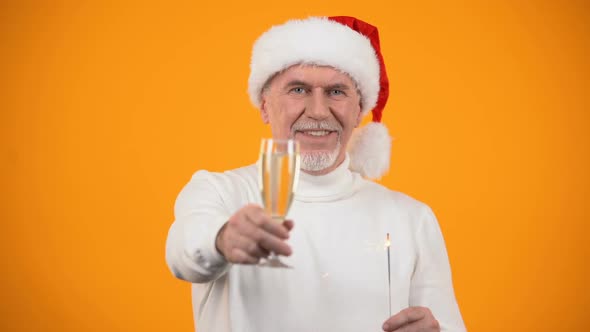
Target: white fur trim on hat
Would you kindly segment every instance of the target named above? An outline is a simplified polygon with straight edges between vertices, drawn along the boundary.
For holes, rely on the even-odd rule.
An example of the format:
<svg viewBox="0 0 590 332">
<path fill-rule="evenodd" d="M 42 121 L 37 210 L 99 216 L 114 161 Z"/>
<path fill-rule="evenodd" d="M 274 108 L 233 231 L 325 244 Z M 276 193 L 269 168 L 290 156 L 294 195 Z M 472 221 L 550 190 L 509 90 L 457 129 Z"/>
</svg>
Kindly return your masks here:
<svg viewBox="0 0 590 332">
<path fill-rule="evenodd" d="M 380 88 L 379 78 L 380 72 L 379 61 L 369 39 L 361 34 L 344 25 L 324 17 L 313 17 L 303 20 L 292 20 L 278 26 L 273 27 L 258 38 L 253 47 L 248 86 L 248 91 L 251 101 L 259 109 L 261 105 L 261 92 L 268 79 L 280 72 L 296 64 L 311 64 L 334 67 L 348 74 L 357 84 L 361 95 L 362 111 L 364 115 L 373 108 L 376 104 Z"/>
<path fill-rule="evenodd" d="M 376 179 L 381 177 L 388 171 L 390 162 L 391 138 L 388 133 L 387 127 L 380 123 L 372 122 L 354 131 L 348 146 L 348 150 L 350 158 L 350 164 L 349 168 L 367 178 Z"/>
</svg>

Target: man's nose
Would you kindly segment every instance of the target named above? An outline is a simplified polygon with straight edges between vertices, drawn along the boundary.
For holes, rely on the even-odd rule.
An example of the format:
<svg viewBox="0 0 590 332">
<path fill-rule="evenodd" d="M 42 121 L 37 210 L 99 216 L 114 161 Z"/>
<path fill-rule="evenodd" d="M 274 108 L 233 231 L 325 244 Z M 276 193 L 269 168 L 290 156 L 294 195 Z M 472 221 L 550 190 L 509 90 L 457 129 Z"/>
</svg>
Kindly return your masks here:
<svg viewBox="0 0 590 332">
<path fill-rule="evenodd" d="M 321 120 L 329 117 L 330 113 L 329 100 L 325 95 L 323 91 L 316 91 L 318 90 L 312 92 L 307 102 L 305 114 L 309 117 L 316 120 Z"/>
</svg>

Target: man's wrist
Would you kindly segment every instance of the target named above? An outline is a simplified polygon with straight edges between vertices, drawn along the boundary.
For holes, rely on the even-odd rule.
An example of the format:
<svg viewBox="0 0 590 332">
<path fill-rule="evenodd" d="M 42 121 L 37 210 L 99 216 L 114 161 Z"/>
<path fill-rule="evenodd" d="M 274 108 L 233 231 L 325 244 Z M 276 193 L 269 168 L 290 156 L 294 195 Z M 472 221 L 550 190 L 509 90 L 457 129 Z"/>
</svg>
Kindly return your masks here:
<svg viewBox="0 0 590 332">
<path fill-rule="evenodd" d="M 215 243 L 215 248 L 218 253 L 225 258 L 226 258 L 225 255 L 221 249 L 221 245 L 220 247 L 221 242 L 221 238 L 226 228 L 227 224 L 227 221 L 220 229 L 217 234 L 216 236 Z"/>
</svg>

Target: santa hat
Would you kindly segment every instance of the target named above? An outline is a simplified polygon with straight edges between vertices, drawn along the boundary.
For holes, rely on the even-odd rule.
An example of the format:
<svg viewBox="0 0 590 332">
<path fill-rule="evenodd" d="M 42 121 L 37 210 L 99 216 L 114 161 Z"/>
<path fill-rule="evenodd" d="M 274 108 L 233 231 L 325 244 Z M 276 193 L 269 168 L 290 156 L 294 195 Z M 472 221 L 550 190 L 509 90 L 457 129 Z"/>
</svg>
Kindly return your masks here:
<svg viewBox="0 0 590 332">
<path fill-rule="evenodd" d="M 248 90 L 251 101 L 259 109 L 261 105 L 261 92 L 268 80 L 276 74 L 296 64 L 310 64 L 334 67 L 348 74 L 356 83 L 361 95 L 362 114 L 372 111 L 372 123 L 355 130 L 348 146 L 351 170 L 355 171 L 366 177 L 379 179 L 389 168 L 391 141 L 386 127 L 380 123 L 383 110 L 388 98 L 389 85 L 381 52 L 377 27 L 352 17 L 338 16 L 336 17 L 313 17 L 302 20 L 292 20 L 278 26 L 273 27 L 262 35 L 254 44 L 252 55 Z"/>
</svg>

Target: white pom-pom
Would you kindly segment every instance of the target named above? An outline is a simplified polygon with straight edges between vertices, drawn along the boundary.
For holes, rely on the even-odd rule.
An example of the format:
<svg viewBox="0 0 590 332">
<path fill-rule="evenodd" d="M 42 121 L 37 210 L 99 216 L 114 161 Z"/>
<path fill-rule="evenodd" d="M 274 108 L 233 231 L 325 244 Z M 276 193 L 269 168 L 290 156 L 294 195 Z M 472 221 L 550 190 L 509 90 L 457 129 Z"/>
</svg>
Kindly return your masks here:
<svg viewBox="0 0 590 332">
<path fill-rule="evenodd" d="M 348 146 L 348 151 L 350 158 L 350 169 L 361 174 L 362 176 L 373 179 L 378 179 L 388 171 L 390 162 L 391 138 L 386 127 L 380 123 L 372 122 L 354 131 Z"/>
</svg>

